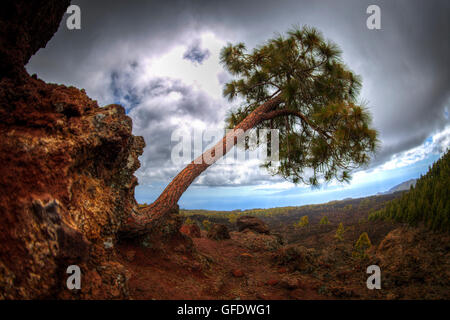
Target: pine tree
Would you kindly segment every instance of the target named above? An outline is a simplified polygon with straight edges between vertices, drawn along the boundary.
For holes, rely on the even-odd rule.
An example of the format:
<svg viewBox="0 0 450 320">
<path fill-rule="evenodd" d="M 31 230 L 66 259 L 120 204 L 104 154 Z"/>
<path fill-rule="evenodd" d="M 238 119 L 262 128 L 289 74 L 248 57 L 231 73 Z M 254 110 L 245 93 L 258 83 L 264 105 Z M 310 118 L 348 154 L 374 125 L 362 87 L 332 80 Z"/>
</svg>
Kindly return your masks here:
<svg viewBox="0 0 450 320">
<path fill-rule="evenodd" d="M 328 225 L 329 223 L 328 217 L 327 216 L 323 216 L 325 217 L 322 217 L 319 223 L 321 225 Z"/>
<path fill-rule="evenodd" d="M 355 244 L 354 249 L 353 256 L 357 258 L 365 258 L 367 257 L 366 250 L 370 248 L 371 246 L 371 242 L 367 233 L 368 232 L 363 232 Z"/>
<path fill-rule="evenodd" d="M 231 131 L 213 147 L 186 166 L 168 185 L 155 202 L 137 214 L 133 214 L 123 226 L 122 233 L 133 235 L 142 233 L 156 225 L 162 224 L 185 191 L 199 175 L 234 147 L 238 140 L 250 130 L 261 128 L 273 128 L 279 130 L 279 166 L 273 168 L 271 161 L 266 161 L 263 166 L 286 179 L 295 183 L 303 183 L 315 186 L 334 179 L 343 182 L 348 182 L 352 170 L 368 163 L 377 145 L 377 131 L 372 128 L 370 115 L 364 106 L 358 103 L 358 96 L 361 86 L 361 79 L 342 62 L 341 51 L 337 45 L 324 39 L 321 33 L 313 28 L 306 27 L 289 31 L 285 37 L 279 36 L 248 52 L 244 44 L 228 45 L 221 52 L 221 62 L 234 78 L 224 88 L 224 95 L 231 100 L 239 97 L 243 98 L 243 104 L 238 108 L 229 112 L 226 122 Z"/>
<path fill-rule="evenodd" d="M 339 225 L 335 235 L 335 239 L 336 238 L 341 241 L 345 240 L 344 239 L 345 228 L 344 227 L 342 223 L 342 221 Z"/>
<path fill-rule="evenodd" d="M 422 224 L 431 230 L 449 232 L 450 228 L 449 222 L 450 218 L 450 213 L 448 208 L 450 208 L 450 153 L 448 150 L 445 154 L 429 168 L 428 172 L 419 178 L 415 187 L 413 187 L 399 198 L 388 203 L 385 208 L 372 213 L 368 216 L 370 220 L 382 219 L 408 223 L 412 226 L 416 226 Z"/>
<path fill-rule="evenodd" d="M 294 224 L 295 227 L 298 228 L 306 227 L 309 223 L 309 219 L 307 215 L 303 216 L 302 216 L 300 220 L 296 223 L 298 224 Z"/>
</svg>

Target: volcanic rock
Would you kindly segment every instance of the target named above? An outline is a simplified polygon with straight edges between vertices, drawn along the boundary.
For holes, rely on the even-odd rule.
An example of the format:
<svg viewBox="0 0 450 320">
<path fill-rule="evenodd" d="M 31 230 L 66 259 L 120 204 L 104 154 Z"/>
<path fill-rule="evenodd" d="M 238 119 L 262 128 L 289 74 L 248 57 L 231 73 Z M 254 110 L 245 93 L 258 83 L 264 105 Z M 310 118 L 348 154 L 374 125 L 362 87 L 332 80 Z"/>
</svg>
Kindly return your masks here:
<svg viewBox="0 0 450 320">
<path fill-rule="evenodd" d="M 259 233 L 265 234 L 269 234 L 269 229 L 266 223 L 259 219 L 255 217 L 249 216 L 242 216 L 237 219 L 236 224 L 239 232 L 240 231 L 241 232 L 246 230 L 250 230 Z"/>
<path fill-rule="evenodd" d="M 42 0 L 27 1 L 23 0 L 2 0 L 0 6 L 0 79 L 6 76 L 17 78 L 25 78 L 28 76 L 24 67 L 27 63 L 32 55 L 36 53 L 39 49 L 45 47 L 47 43 L 58 29 L 59 23 L 64 13 L 70 2 L 69 0 L 52 0 L 48 1 Z"/>
<path fill-rule="evenodd" d="M 101 108 L 81 90 L 56 84 L 48 84 L 26 73 L 24 65 L 37 50 L 45 45 L 57 29 L 63 14 L 69 2 L 57 0 L 47 1 L 2 1 L 0 5 L 0 158 L 0 268 L 0 299 L 69 298 L 122 298 L 127 296 L 127 280 L 126 271 L 115 259 L 114 244 L 117 240 L 117 231 L 128 216 L 138 208 L 133 193 L 138 180 L 132 175 L 140 166 L 138 158 L 143 153 L 144 139 L 132 135 L 132 122 L 120 105 L 111 105 Z M 66 286 L 66 268 L 73 263 L 82 269 L 82 289 L 72 293 Z M 105 242 L 109 248 L 105 251 Z"/>
<path fill-rule="evenodd" d="M 214 224 L 209 231 L 208 230 L 207 237 L 210 239 L 217 240 L 221 240 L 230 239 L 230 235 L 228 229 L 225 225 L 221 224 Z"/>
<path fill-rule="evenodd" d="M 201 232 L 199 227 L 195 224 L 187 225 L 185 224 L 181 227 L 180 232 L 181 232 L 192 238 L 200 238 L 201 236 Z"/>
</svg>

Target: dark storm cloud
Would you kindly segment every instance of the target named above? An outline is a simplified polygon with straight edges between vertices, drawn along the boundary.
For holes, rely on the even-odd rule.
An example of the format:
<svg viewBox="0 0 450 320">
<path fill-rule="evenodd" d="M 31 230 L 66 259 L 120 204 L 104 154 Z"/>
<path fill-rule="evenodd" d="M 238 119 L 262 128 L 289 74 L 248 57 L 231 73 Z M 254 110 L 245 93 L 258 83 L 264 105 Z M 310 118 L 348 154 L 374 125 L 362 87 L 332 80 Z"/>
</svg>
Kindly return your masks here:
<svg viewBox="0 0 450 320">
<path fill-rule="evenodd" d="M 202 50 L 200 41 L 196 41 L 192 44 L 191 44 L 183 56 L 183 59 L 189 60 L 194 63 L 202 64 L 204 60 L 209 58 L 211 52 L 207 49 L 203 49 Z"/>
<path fill-rule="evenodd" d="M 203 92 L 199 91 L 176 80 L 160 78 L 154 78 L 143 86 L 131 88 L 130 92 L 135 92 L 136 100 L 141 101 L 128 113 L 133 120 L 133 130 L 134 134 L 143 136 L 146 142 L 146 147 L 141 158 L 142 167 L 140 171 L 143 178 L 141 182 L 148 183 L 157 180 L 162 182 L 174 177 L 181 168 L 174 165 L 171 161 L 172 148 L 175 143 L 171 141 L 171 134 L 184 123 L 198 121 L 209 125 L 213 124 L 218 125 L 223 114 L 217 111 L 224 108 L 218 102 L 208 96 Z M 130 79 L 126 75 L 124 79 Z"/>
<path fill-rule="evenodd" d="M 89 95 L 105 104 L 118 101 L 128 108 L 135 124 L 136 133 L 143 134 L 149 146 L 142 157 L 143 167 L 142 174 L 151 174 L 153 167 L 163 179 L 176 170 L 163 165 L 169 161 L 170 153 L 168 142 L 171 131 L 178 125 L 169 119 L 184 118 L 186 122 L 195 119 L 215 125 L 220 123 L 227 107 L 175 79 L 153 79 L 138 84 L 135 79 L 142 73 L 140 60 L 157 56 L 180 44 L 192 49 L 185 52 L 191 60 L 201 63 L 208 48 L 195 45 L 200 32 L 211 31 L 226 41 L 235 42 L 242 41 L 250 48 L 262 43 L 276 32 L 283 33 L 294 25 L 308 24 L 316 27 L 343 48 L 343 58 L 350 68 L 363 77 L 363 89 L 361 95 L 373 115 L 374 124 L 379 131 L 382 146 L 372 166 L 383 163 L 395 154 L 422 144 L 427 137 L 443 129 L 450 121 L 444 115 L 450 104 L 450 75 L 448 58 L 450 54 L 448 35 L 449 28 L 450 1 L 398 1 L 355 0 L 335 1 L 330 0 L 310 1 L 239 1 L 71 1 L 82 9 L 82 31 L 67 31 L 64 19 L 56 36 L 31 60 L 28 69 L 47 81 L 63 83 L 85 88 Z M 381 7 L 381 30 L 367 30 L 366 25 L 366 9 L 372 3 Z M 167 97 L 172 93 L 183 98 L 174 102 Z M 216 75 L 222 83 L 228 79 L 227 73 Z M 212 175 L 204 178 L 205 184 L 214 184 Z"/>
</svg>

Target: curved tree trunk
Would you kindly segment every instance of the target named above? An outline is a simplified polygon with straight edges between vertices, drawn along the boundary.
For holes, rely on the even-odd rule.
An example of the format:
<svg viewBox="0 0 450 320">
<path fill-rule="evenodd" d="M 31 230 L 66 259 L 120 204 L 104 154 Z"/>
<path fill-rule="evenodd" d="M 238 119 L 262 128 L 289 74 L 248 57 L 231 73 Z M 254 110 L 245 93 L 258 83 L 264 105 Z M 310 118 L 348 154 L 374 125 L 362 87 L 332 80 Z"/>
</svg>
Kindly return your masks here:
<svg viewBox="0 0 450 320">
<path fill-rule="evenodd" d="M 215 146 L 208 150 L 184 168 L 170 183 L 164 190 L 157 200 L 148 207 L 142 210 L 141 214 L 133 214 L 122 228 L 122 233 L 132 235 L 143 233 L 159 225 L 164 222 L 164 218 L 177 203 L 181 196 L 196 178 L 211 165 L 225 155 L 237 142 L 240 136 L 263 121 L 268 119 L 267 116 L 268 112 L 275 110 L 282 102 L 282 98 L 278 95 L 261 105 L 252 112 L 231 131 L 226 135 Z M 215 150 L 220 150 L 222 147 L 222 153 L 215 155 Z"/>
</svg>

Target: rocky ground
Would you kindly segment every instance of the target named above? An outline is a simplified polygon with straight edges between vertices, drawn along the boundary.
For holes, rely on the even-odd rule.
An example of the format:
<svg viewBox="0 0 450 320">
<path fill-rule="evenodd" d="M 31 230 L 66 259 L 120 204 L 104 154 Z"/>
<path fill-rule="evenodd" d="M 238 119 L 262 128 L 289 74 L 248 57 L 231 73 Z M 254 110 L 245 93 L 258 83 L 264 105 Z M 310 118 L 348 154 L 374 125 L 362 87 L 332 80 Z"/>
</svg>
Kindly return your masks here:
<svg viewBox="0 0 450 320">
<path fill-rule="evenodd" d="M 450 237 L 434 234 L 418 229 L 411 229 L 398 226 L 391 228 L 380 242 L 368 250 L 365 258 L 354 257 L 354 240 L 349 236 L 341 242 L 334 238 L 335 230 L 323 233 L 318 242 L 316 233 L 311 233 L 309 239 L 302 244 L 295 243 L 289 244 L 283 243 L 283 238 L 278 235 L 257 232 L 264 228 L 229 232 L 230 238 L 218 239 L 205 231 L 201 231 L 201 237 L 195 236 L 188 243 L 170 242 L 163 248 L 148 248 L 131 243 L 121 243 L 118 248 L 121 263 L 129 270 L 129 281 L 130 295 L 131 299 L 443 299 L 450 299 L 449 254 L 448 245 Z M 366 284 L 367 277 L 366 268 L 373 263 L 379 265 L 382 271 L 382 290 L 368 290 Z M 192 228 L 183 225 L 183 229 L 189 234 Z"/>
</svg>

